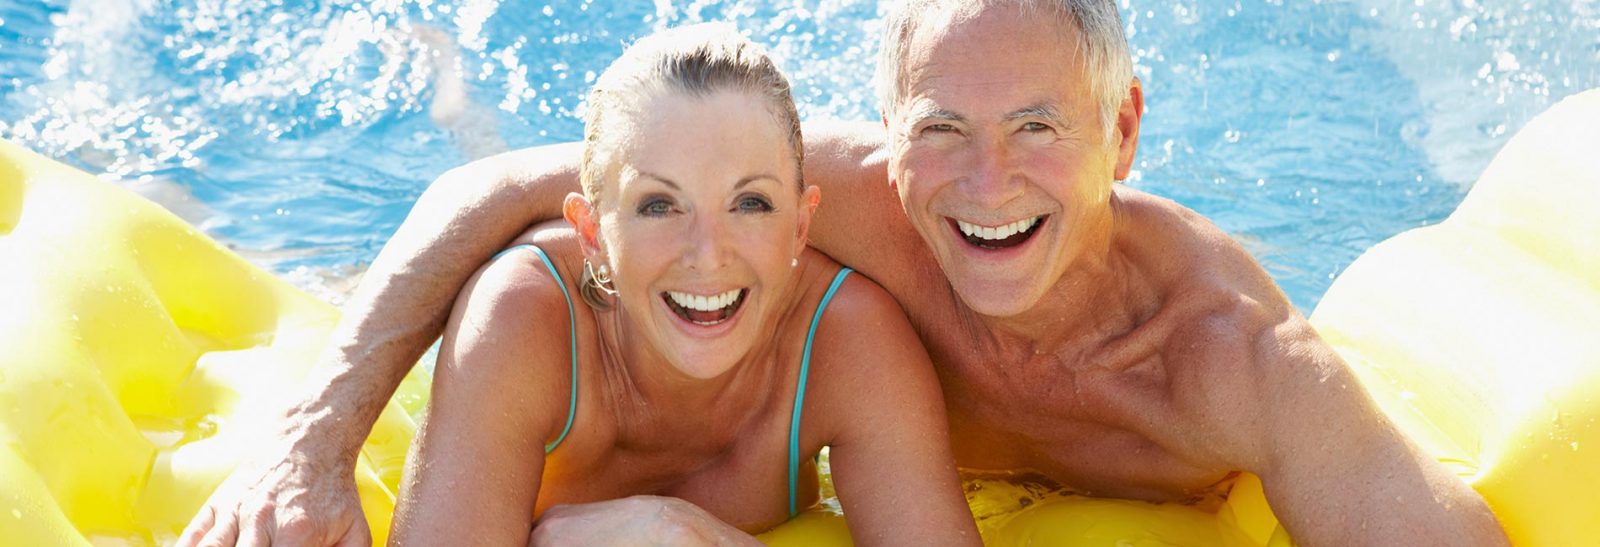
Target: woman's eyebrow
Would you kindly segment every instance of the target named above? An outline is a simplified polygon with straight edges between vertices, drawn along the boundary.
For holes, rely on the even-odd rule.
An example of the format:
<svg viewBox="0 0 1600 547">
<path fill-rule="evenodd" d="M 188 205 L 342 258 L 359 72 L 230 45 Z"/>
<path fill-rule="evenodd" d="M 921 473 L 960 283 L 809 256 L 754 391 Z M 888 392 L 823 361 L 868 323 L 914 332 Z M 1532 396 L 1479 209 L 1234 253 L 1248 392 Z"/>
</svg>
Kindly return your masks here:
<svg viewBox="0 0 1600 547">
<path fill-rule="evenodd" d="M 739 180 L 734 186 L 734 190 L 738 190 L 751 183 L 762 180 L 768 180 L 777 183 L 781 183 L 776 176 L 762 173 L 764 174 L 759 174 L 749 175 Z"/>
<path fill-rule="evenodd" d="M 651 179 L 670 187 L 675 190 L 681 190 L 680 186 L 669 178 L 651 172 L 640 170 L 636 172 L 642 177 Z"/>
</svg>

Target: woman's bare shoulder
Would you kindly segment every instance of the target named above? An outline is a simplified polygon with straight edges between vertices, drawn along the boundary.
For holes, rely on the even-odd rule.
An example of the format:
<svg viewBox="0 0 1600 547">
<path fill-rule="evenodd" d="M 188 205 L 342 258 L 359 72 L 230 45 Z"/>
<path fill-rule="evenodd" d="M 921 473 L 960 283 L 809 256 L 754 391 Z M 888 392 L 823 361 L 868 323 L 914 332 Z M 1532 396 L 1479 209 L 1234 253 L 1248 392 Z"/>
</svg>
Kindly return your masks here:
<svg viewBox="0 0 1600 547">
<path fill-rule="evenodd" d="M 564 253 L 556 234 L 538 234 L 528 242 L 537 242 L 555 266 L 562 279 L 557 279 L 534 250 L 522 246 L 522 238 L 479 268 L 458 297 L 446 330 L 436 374 L 445 381 L 483 378 L 508 389 L 514 389 L 533 400 L 565 400 L 570 375 L 572 329 L 576 327 L 574 315 L 586 311 L 577 294 L 570 253 Z"/>
<path fill-rule="evenodd" d="M 926 388 L 937 391 L 927 353 L 897 300 L 871 278 L 857 271 L 843 278 L 816 320 L 816 331 L 813 339 L 811 376 L 821 389 L 840 391 L 845 397 L 860 397 L 877 388 L 911 389 Z M 830 285 L 836 279 L 832 274 L 823 276 Z M 807 314 L 808 327 L 813 317 Z"/>
</svg>

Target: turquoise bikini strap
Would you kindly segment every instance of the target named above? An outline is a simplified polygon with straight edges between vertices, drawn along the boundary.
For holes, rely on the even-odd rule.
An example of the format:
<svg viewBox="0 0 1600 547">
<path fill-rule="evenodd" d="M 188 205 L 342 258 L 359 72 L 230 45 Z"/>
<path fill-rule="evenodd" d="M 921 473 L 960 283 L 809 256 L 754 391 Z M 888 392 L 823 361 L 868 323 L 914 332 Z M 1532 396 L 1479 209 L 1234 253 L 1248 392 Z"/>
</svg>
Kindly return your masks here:
<svg viewBox="0 0 1600 547">
<path fill-rule="evenodd" d="M 788 488 L 789 492 L 788 511 L 790 519 L 797 515 L 797 484 L 800 458 L 799 453 L 799 441 L 800 425 L 809 369 L 809 365 L 814 337 L 824 310 L 839 287 L 852 270 L 848 268 L 842 268 L 836 275 L 820 301 L 812 319 L 805 341 L 792 415 L 789 443 L 788 472 Z"/>
<path fill-rule="evenodd" d="M 545 446 L 545 453 L 548 454 L 561 444 L 570 431 L 574 421 L 578 392 L 578 363 L 575 314 L 571 298 L 563 280 L 552 261 L 542 249 L 534 245 L 528 244 L 522 244 L 507 249 L 497 254 L 494 260 L 514 250 L 526 248 L 534 252 L 547 268 L 554 278 L 564 297 L 569 313 L 569 346 L 571 350 L 571 386 L 568 413 L 565 424 L 558 438 Z"/>
</svg>

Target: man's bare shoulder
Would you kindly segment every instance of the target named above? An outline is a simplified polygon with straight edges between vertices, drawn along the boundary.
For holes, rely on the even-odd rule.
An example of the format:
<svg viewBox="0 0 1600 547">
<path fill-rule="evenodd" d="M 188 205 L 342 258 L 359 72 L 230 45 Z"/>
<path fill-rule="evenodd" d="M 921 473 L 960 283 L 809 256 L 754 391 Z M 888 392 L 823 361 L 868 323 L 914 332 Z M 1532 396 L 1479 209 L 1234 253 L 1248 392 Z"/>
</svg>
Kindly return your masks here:
<svg viewBox="0 0 1600 547">
<path fill-rule="evenodd" d="M 938 386 L 927 353 L 898 302 L 883 288 L 868 277 L 857 274 L 843 279 L 818 320 L 810 377 L 821 408 L 830 409 L 824 423 L 830 431 L 854 425 L 839 420 L 859 420 L 862 412 L 887 412 L 928 411 L 932 408 L 887 408 L 883 406 L 913 401 L 918 405 L 931 405 L 940 400 Z M 890 398 L 880 397 L 882 386 L 895 386 L 901 397 Z"/>
<path fill-rule="evenodd" d="M 1120 186 L 1116 188 L 1119 242 L 1155 278 L 1166 293 L 1206 295 L 1208 299 L 1231 300 L 1236 297 L 1243 297 L 1283 307 L 1289 306 L 1287 299 L 1268 274 L 1247 250 L 1209 219 L 1177 202 L 1134 189 Z"/>
<path fill-rule="evenodd" d="M 804 123 L 803 129 L 809 170 L 813 159 L 817 161 L 815 167 L 821 168 L 835 166 L 850 168 L 885 168 L 888 160 L 886 131 L 882 124 L 870 122 L 830 120 Z"/>
<path fill-rule="evenodd" d="M 822 122 L 806 124 L 807 153 L 804 176 L 807 184 L 817 185 L 822 191 L 821 202 L 810 227 L 810 244 L 830 257 L 871 277 L 892 294 L 906 296 L 941 276 L 925 244 L 906 218 L 898 195 L 888 181 L 888 154 L 884 142 L 886 135 L 881 125 L 863 122 Z"/>
<path fill-rule="evenodd" d="M 1201 346 L 1239 358 L 1263 357 L 1265 352 L 1281 355 L 1285 348 L 1314 342 L 1315 334 L 1265 270 L 1243 247 L 1203 215 L 1170 200 L 1121 186 L 1117 189 L 1120 238 L 1144 271 L 1155 281 L 1161 295 L 1161 308 L 1146 331 L 1165 339 L 1160 345 L 1171 351 Z"/>
<path fill-rule="evenodd" d="M 833 213 L 853 213 L 865 206 L 880 206 L 886 203 L 898 204 L 898 199 L 887 183 L 887 150 L 885 144 L 885 134 L 881 126 L 863 122 L 830 122 L 811 122 L 804 126 L 806 149 L 803 176 L 806 184 L 816 185 L 822 189 L 823 211 L 830 207 Z"/>
</svg>

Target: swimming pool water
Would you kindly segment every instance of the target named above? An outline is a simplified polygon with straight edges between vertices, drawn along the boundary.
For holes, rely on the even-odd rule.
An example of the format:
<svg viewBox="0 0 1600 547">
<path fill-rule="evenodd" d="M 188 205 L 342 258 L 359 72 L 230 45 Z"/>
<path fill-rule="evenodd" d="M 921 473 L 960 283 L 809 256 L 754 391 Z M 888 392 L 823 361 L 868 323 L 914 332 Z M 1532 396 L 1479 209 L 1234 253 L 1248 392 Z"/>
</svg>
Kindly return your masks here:
<svg viewBox="0 0 1600 547">
<path fill-rule="evenodd" d="M 803 117 L 876 119 L 871 82 L 881 14 L 876 1 L 641 2 L 450 0 L 301 1 L 291 0 L 0 0 L 0 135 L 156 198 L 250 258 L 319 293 L 336 298 L 394 230 L 425 186 L 444 169 L 509 148 L 578 139 L 582 125 L 574 114 L 587 87 L 628 40 L 664 26 L 727 18 L 774 52 L 792 77 Z M 1215 220 L 1260 259 L 1297 306 L 1309 313 L 1336 274 L 1367 247 L 1402 230 L 1439 221 L 1450 213 L 1497 148 L 1528 119 L 1563 96 L 1600 85 L 1600 4 L 1592 0 L 1460 1 L 1120 0 L 1148 103 L 1132 185 L 1178 200 Z"/>
</svg>

